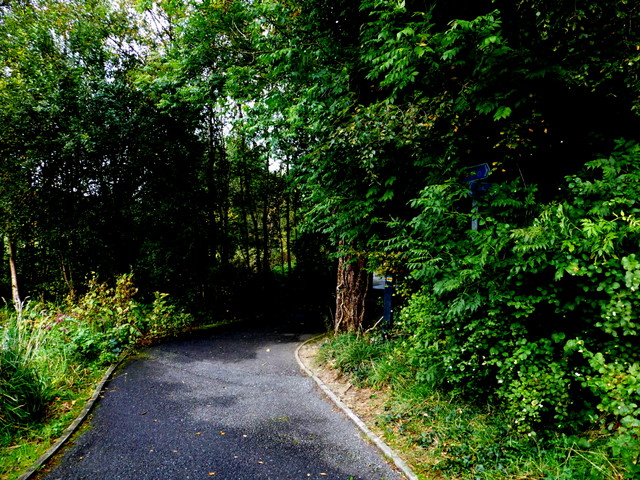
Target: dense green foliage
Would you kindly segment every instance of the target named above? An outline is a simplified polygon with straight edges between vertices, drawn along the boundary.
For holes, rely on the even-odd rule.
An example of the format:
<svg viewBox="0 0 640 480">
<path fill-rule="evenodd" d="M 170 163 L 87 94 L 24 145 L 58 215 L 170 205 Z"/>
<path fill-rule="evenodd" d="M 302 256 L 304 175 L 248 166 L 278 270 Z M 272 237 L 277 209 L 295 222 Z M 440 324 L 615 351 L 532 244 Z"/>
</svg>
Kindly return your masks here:
<svg viewBox="0 0 640 480">
<path fill-rule="evenodd" d="M 287 114 L 291 130 L 312 141 L 292 165 L 309 200 L 306 224 L 338 244 L 367 257 L 371 268 L 400 269 L 407 278 L 405 290 L 414 294 L 400 316 L 399 331 L 417 382 L 446 388 L 480 401 L 499 402 L 507 412 L 512 430 L 524 434 L 557 430 L 572 432 L 598 425 L 612 433 L 610 446 L 616 454 L 623 452 L 629 476 L 637 472 L 638 345 L 636 325 L 637 228 L 638 140 L 638 32 L 632 28 L 640 13 L 633 2 L 585 2 L 579 7 L 573 2 L 477 2 L 455 9 L 436 2 L 400 2 L 379 0 L 354 4 L 309 2 L 279 4 L 291 21 L 273 25 L 271 49 L 258 58 L 272 65 L 271 117 L 259 111 L 259 121 Z M 492 173 L 485 182 L 465 183 L 470 166 L 487 162 Z M 306 90 L 296 88 L 310 76 L 319 80 Z M 278 95 L 281 83 L 289 87 L 292 100 Z"/>
<path fill-rule="evenodd" d="M 429 286 L 412 297 L 398 325 L 408 337 L 409 356 L 419 382 L 451 388 L 474 398 L 499 400 L 509 415 L 514 429 L 524 433 L 551 427 L 572 433 L 595 423 L 621 435 L 613 440 L 617 450 L 628 455 L 630 472 L 635 472 L 638 455 L 638 407 L 637 301 L 639 227 L 637 203 L 639 180 L 640 147 L 634 143 L 621 143 L 610 157 L 588 162 L 585 173 L 567 178 L 565 199 L 545 205 L 533 204 L 532 195 L 515 201 L 512 186 L 493 186 L 479 204 L 480 230 L 453 236 L 442 229 L 442 213 L 450 215 L 459 197 L 454 186 L 426 193 L 420 203 L 430 207 L 412 221 L 413 235 L 420 239 L 421 249 L 407 253 L 412 263 L 421 266 L 414 274 Z M 436 238 L 452 250 L 437 249 L 439 255 L 425 258 L 419 252 L 434 252 L 437 248 L 427 240 Z M 438 197 L 438 206 L 428 199 Z M 525 213 L 526 223 L 518 225 Z"/>
<path fill-rule="evenodd" d="M 320 348 L 320 358 L 329 362 L 350 378 L 358 386 L 373 387 L 392 394 L 385 396 L 384 410 L 377 420 L 376 425 L 386 441 L 410 463 L 419 478 L 442 478 L 499 480 L 507 478 L 530 479 L 549 478 L 566 480 L 581 479 L 613 480 L 627 477 L 634 478 L 633 467 L 629 468 L 630 452 L 621 448 L 612 453 L 607 436 L 596 430 L 578 436 L 562 432 L 549 432 L 542 437 L 534 434 L 522 435 L 510 427 L 511 415 L 491 404 L 471 403 L 457 395 L 432 388 L 427 382 L 414 382 L 415 367 L 411 364 L 404 339 L 384 339 L 379 335 L 367 335 L 343 334 L 330 339 Z"/>
<path fill-rule="evenodd" d="M 168 291 L 174 298 L 198 310 L 212 309 L 222 316 L 240 315 L 232 307 L 245 304 L 234 297 L 244 291 L 261 290 L 274 283 L 267 273 L 274 266 L 293 271 L 294 192 L 284 184 L 285 171 L 269 168 L 269 158 L 262 152 L 254 134 L 250 139 L 239 127 L 227 139 L 223 131 L 234 116 L 231 105 L 226 109 L 219 83 L 224 70 L 235 62 L 232 54 L 225 66 L 218 61 L 230 50 L 192 49 L 194 32 L 184 29 L 184 11 L 167 3 L 153 7 L 151 2 L 67 1 L 13 2 L 0 7 L 0 121 L 5 127 L 0 134 L 0 236 L 5 244 L 14 243 L 22 297 L 53 298 L 81 294 L 85 279 L 93 270 L 107 279 L 134 270 L 142 296 L 151 301 L 154 290 Z M 9 298 L 9 280 L 3 274 L 2 297 Z M 225 48 L 225 37 L 219 36 L 220 48 Z M 194 20 L 193 28 L 206 29 Z"/>
<path fill-rule="evenodd" d="M 2 168 L 2 233 L 18 245 L 18 262 L 24 295 L 64 295 L 81 287 L 89 271 L 98 271 L 109 277 L 127 272 L 134 266 L 150 289 L 160 289 L 161 267 L 151 270 L 151 265 L 159 262 L 156 245 L 160 237 L 175 249 L 174 258 L 163 258 L 162 268 L 175 271 L 193 242 L 187 237 L 190 226 L 181 221 L 193 196 L 194 158 L 198 151 L 194 136 L 195 123 L 186 115 L 171 117 L 154 106 L 142 93 L 133 88 L 131 76 L 142 60 L 138 50 L 144 49 L 135 20 L 124 10 L 113 10 L 107 2 L 17 2 L 0 9 L 0 25 L 3 47 L 0 51 L 3 71 L 0 92 L 3 130 L 0 145 Z M 171 204 L 158 201 L 160 194 L 177 200 Z M 175 278 L 175 291 L 184 286 Z"/>
<path fill-rule="evenodd" d="M 310 276 L 324 280 L 327 253 L 342 256 L 339 286 L 337 307 L 351 290 L 350 303 L 365 305 L 362 270 L 395 273 L 404 296 L 397 294 L 396 331 L 413 382 L 503 406 L 513 432 L 522 435 L 561 430 L 570 433 L 596 427 L 607 433 L 615 455 L 624 451 L 627 473 L 638 472 L 640 398 L 637 315 L 640 275 L 638 205 L 640 121 L 640 6 L 634 1 L 477 0 L 450 3 L 425 0 L 233 0 L 92 2 L 35 0 L 0 5 L 0 139 L 0 231 L 3 241 L 16 245 L 23 295 L 83 294 L 80 280 L 94 270 L 107 279 L 133 270 L 147 299 L 157 290 L 168 291 L 195 308 L 209 308 L 222 316 L 243 315 L 242 305 L 286 304 L 293 311 L 309 310 L 316 284 L 305 286 Z M 108 355 L 109 347 L 96 331 L 84 348 L 87 355 Z M 341 323 L 334 326 L 364 331 L 376 318 Z M 478 165 L 487 165 L 488 179 L 468 180 Z M 113 323 L 124 344 L 136 330 Z M 276 286 L 296 287 L 288 301 L 276 294 Z"/>
</svg>

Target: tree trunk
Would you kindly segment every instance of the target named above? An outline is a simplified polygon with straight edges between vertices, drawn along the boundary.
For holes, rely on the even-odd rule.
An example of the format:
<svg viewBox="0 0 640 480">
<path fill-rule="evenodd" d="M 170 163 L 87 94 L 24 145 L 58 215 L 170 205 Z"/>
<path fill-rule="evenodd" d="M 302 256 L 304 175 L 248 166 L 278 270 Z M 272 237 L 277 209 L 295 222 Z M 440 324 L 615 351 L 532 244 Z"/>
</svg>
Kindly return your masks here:
<svg viewBox="0 0 640 480">
<path fill-rule="evenodd" d="M 365 260 L 363 256 L 349 254 L 339 258 L 337 279 L 336 304 L 336 314 L 334 322 L 334 330 L 337 332 L 345 331 L 352 332 L 357 332 L 363 329 L 365 317 L 365 305 L 367 293 L 369 286 L 369 275 L 365 268 Z"/>
<path fill-rule="evenodd" d="M 63 255 L 60 255 L 60 260 L 61 270 L 64 282 L 67 286 L 69 293 L 69 298 L 76 300 L 76 293 L 74 285 L 72 271 L 68 264 L 66 263 Z"/>
<path fill-rule="evenodd" d="M 286 246 L 286 253 L 287 269 L 289 277 L 292 273 L 292 266 L 291 243 L 291 232 L 292 228 L 291 215 L 291 203 L 293 195 L 290 189 L 291 187 L 286 187 L 285 202 L 286 208 L 285 212 Z M 288 179 L 290 176 L 290 171 L 289 162 L 286 165 L 286 178 Z"/>
<path fill-rule="evenodd" d="M 15 253 L 15 246 L 12 240 L 8 236 L 5 240 L 7 245 L 11 282 L 12 293 L 12 297 L 15 308 L 18 313 L 20 313 L 22 309 L 22 302 L 20 297 L 18 279 L 16 262 Z"/>
</svg>

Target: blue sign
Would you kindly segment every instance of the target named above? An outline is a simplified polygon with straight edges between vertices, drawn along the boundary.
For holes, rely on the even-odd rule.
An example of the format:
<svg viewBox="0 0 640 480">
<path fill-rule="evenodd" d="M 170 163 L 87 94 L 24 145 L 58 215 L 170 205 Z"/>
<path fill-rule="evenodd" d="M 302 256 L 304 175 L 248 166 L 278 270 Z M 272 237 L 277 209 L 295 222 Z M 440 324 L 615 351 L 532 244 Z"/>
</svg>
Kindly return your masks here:
<svg viewBox="0 0 640 480">
<path fill-rule="evenodd" d="M 490 175 L 491 171 L 489 164 L 485 163 L 466 168 L 469 175 L 464 179 L 469 185 L 470 193 L 472 197 L 487 191 L 492 185 L 481 181 L 484 180 Z M 471 226 L 472 230 L 478 230 L 479 222 L 477 216 L 473 216 L 473 214 L 477 214 L 477 202 L 474 198 L 472 201 L 472 213 Z"/>
<path fill-rule="evenodd" d="M 465 182 L 474 182 L 480 180 L 486 179 L 492 171 L 488 163 L 484 163 L 478 165 L 466 168 L 469 174 L 469 176 L 465 178 Z"/>
</svg>

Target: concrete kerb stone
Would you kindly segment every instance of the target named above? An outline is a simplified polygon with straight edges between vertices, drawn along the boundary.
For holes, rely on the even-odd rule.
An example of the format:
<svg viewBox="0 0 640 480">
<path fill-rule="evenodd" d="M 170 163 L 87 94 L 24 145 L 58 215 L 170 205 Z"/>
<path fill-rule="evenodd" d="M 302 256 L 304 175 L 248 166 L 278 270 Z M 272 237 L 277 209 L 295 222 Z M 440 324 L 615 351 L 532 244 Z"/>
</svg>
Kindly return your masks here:
<svg viewBox="0 0 640 480">
<path fill-rule="evenodd" d="M 363 421 L 319 378 L 303 363 L 300 357 L 300 350 L 306 345 L 315 341 L 325 335 L 319 335 L 307 340 L 298 346 L 295 352 L 296 360 L 304 373 L 315 381 L 323 392 L 334 404 L 340 408 L 343 412 L 384 455 L 391 460 L 395 465 L 405 476 L 409 480 L 419 480 L 417 476 L 403 459 L 379 437 L 369 429 Z"/>
</svg>

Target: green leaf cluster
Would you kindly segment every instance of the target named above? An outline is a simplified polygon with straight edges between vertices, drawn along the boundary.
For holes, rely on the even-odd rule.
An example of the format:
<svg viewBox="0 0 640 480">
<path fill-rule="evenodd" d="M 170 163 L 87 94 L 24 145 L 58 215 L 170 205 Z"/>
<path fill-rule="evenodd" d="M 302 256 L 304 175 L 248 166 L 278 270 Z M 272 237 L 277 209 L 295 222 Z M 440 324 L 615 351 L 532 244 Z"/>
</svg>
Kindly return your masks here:
<svg viewBox="0 0 640 480">
<path fill-rule="evenodd" d="M 514 184 L 494 185 L 485 195 L 476 199 L 477 206 L 471 214 L 457 211 L 462 195 L 450 185 L 428 188 L 414 204 L 421 211 L 406 227 L 412 241 L 403 238 L 396 247 L 418 246 L 404 253 L 415 277 L 425 287 L 410 300 L 400 317 L 399 326 L 407 337 L 417 381 L 452 389 L 468 397 L 500 402 L 510 417 L 515 430 L 530 434 L 557 428 L 571 433 L 598 423 L 615 434 L 612 441 L 631 469 L 638 447 L 637 409 L 640 401 L 636 372 L 639 364 L 637 318 L 640 232 L 637 221 L 640 193 L 640 146 L 634 142 L 619 141 L 611 155 L 587 162 L 584 172 L 566 178 L 564 199 L 546 204 L 535 203 L 535 193 Z M 460 228 L 472 216 L 478 216 L 479 230 Z M 625 441 L 625 454 L 618 448 Z"/>
</svg>

